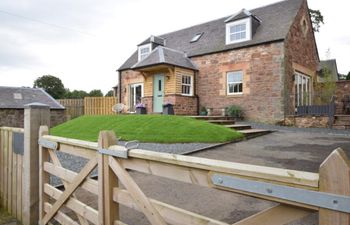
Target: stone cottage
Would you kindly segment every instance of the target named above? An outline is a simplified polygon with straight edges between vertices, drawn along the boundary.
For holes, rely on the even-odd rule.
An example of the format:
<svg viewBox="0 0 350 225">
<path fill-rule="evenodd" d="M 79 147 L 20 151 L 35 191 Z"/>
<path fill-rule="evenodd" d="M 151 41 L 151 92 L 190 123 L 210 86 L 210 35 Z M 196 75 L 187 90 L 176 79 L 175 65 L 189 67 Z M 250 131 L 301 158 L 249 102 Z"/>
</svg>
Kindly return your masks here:
<svg viewBox="0 0 350 225">
<path fill-rule="evenodd" d="M 284 120 L 285 116 L 294 112 L 295 107 L 301 105 L 307 105 L 312 103 L 312 93 L 316 80 L 316 73 L 319 63 L 319 58 L 308 7 L 307 0 L 287 0 L 251 10 L 242 9 L 232 15 L 180 30 L 157 36 L 151 36 L 139 44 L 136 50 L 119 68 L 119 102 L 125 104 L 127 112 L 134 112 L 136 104 L 141 102 L 145 104 L 149 113 L 158 113 L 162 111 L 163 104 L 170 103 L 174 105 L 175 115 L 197 115 L 201 106 L 214 109 L 214 113 L 221 113 L 222 109 L 232 105 L 238 105 L 244 110 L 244 114 L 247 119 L 274 123 Z"/>
</svg>

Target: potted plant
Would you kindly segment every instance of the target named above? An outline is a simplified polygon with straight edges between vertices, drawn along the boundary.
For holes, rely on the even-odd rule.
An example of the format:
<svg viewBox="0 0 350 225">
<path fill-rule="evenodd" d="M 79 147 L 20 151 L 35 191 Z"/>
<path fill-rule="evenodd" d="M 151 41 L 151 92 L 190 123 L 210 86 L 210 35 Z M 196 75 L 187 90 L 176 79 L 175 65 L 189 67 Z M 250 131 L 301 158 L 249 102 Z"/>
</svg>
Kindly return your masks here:
<svg viewBox="0 0 350 225">
<path fill-rule="evenodd" d="M 139 103 L 137 104 L 136 105 L 136 114 L 147 114 L 147 111 L 145 105 L 143 103 Z"/>
<path fill-rule="evenodd" d="M 206 116 L 208 113 L 206 107 L 202 106 L 200 108 L 200 113 L 199 114 L 203 116 Z"/>
<path fill-rule="evenodd" d="M 236 105 L 232 105 L 228 107 L 227 110 L 228 115 L 237 119 L 242 119 L 243 117 L 243 112 L 241 107 Z"/>
<path fill-rule="evenodd" d="M 163 105 L 163 114 L 166 115 L 174 115 L 174 111 L 173 104 L 169 103 L 167 103 Z"/>
</svg>

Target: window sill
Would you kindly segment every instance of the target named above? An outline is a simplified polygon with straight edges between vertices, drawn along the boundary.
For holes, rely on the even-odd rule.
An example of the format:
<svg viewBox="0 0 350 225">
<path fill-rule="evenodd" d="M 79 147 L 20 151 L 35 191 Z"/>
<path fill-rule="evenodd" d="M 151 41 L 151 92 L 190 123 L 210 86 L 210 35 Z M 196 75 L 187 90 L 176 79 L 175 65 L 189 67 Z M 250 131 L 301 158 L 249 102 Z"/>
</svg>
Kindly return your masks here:
<svg viewBox="0 0 350 225">
<path fill-rule="evenodd" d="M 180 94 L 183 96 L 189 97 L 193 97 L 193 94 Z"/>
<path fill-rule="evenodd" d="M 229 97 L 243 97 L 243 93 L 231 93 L 230 95 L 228 92 L 226 96 Z"/>
</svg>

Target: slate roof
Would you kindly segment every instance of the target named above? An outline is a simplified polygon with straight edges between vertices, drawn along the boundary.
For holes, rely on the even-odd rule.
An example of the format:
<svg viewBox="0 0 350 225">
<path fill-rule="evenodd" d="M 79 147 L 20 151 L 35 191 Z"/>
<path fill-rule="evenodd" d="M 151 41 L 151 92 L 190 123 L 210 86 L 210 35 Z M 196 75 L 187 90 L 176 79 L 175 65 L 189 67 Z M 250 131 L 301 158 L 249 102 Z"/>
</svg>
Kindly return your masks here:
<svg viewBox="0 0 350 225">
<path fill-rule="evenodd" d="M 252 40 L 228 45 L 225 44 L 225 21 L 232 16 L 232 15 L 208 22 L 158 36 L 165 39 L 165 47 L 171 48 L 176 50 L 185 52 L 190 57 L 229 50 L 276 41 L 283 41 L 286 37 L 297 13 L 301 6 L 303 0 L 286 0 L 259 8 L 249 10 L 250 13 L 261 20 L 261 23 L 253 37 Z M 118 70 L 119 71 L 131 68 L 138 61 L 137 52 L 136 50 L 124 63 Z M 194 35 L 203 32 L 202 37 L 196 42 L 190 43 L 190 41 Z"/>
<path fill-rule="evenodd" d="M 145 58 L 137 63 L 133 66 L 132 65 L 131 69 L 138 69 L 146 67 L 164 64 L 171 65 L 173 65 L 190 69 L 194 70 L 198 70 L 197 68 L 192 62 L 186 55 L 184 52 L 179 51 L 161 46 L 158 46 Z"/>
<path fill-rule="evenodd" d="M 25 104 L 34 103 L 40 103 L 45 104 L 50 106 L 50 109 L 64 109 L 64 107 L 60 104 L 41 88 L 14 87 L 8 87 L 0 86 L 0 109 L 24 109 Z"/>
<path fill-rule="evenodd" d="M 320 74 L 319 72 L 320 77 L 319 81 L 322 82 L 323 82 L 324 74 L 322 70 L 325 68 L 329 70 L 330 75 L 332 79 L 332 80 L 337 81 L 339 78 L 336 61 L 335 59 L 332 59 L 328 60 L 321 60 L 319 66 Z"/>
</svg>

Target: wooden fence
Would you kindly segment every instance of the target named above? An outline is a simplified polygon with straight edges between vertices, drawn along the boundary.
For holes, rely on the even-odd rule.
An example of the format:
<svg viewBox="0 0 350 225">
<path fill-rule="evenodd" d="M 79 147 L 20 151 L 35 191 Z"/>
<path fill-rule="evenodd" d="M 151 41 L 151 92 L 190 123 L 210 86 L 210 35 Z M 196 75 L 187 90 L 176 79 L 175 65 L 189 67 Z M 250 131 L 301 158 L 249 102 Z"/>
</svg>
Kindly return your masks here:
<svg viewBox="0 0 350 225">
<path fill-rule="evenodd" d="M 116 145 L 117 141 L 115 134 L 111 131 L 101 131 L 97 143 L 57 137 L 48 135 L 47 127 L 42 127 L 40 138 L 40 225 L 46 225 L 53 219 L 62 224 L 126 224 L 120 221 L 119 210 L 119 203 L 135 210 L 142 212 L 152 225 L 174 224 L 179 225 L 201 225 L 205 224 L 222 225 L 229 224 L 204 216 L 147 197 L 129 174 L 129 171 L 136 171 L 187 183 L 228 191 L 272 201 L 279 204 L 233 224 L 235 225 L 281 225 L 302 218 L 318 210 L 321 225 L 348 225 L 350 221 L 350 165 L 345 153 L 340 149 L 335 150 L 322 164 L 318 173 L 313 173 L 222 161 L 195 157 L 161 153 L 137 149 L 129 149 Z M 78 173 L 62 167 L 56 152 L 61 152 L 85 158 L 89 161 Z M 93 208 L 73 194 L 79 187 L 90 193 L 98 196 L 98 208 Z M 61 179 L 65 187 L 64 191 L 57 189 L 49 183 L 50 176 L 55 176 Z M 98 167 L 98 181 L 91 179 L 88 174 Z M 76 214 L 76 220 L 66 211 L 62 210 L 63 205 Z M 119 182 L 123 184 L 123 189 Z"/>
<path fill-rule="evenodd" d="M 8 211 L 8 212 L 21 221 L 22 221 L 22 188 L 23 184 L 22 178 L 23 160 L 24 138 L 24 129 L 20 128 L 0 127 L 0 205 Z"/>
<path fill-rule="evenodd" d="M 115 97 L 85 97 L 84 100 L 84 114 L 87 115 L 105 115 L 116 114 L 112 111 L 112 107 L 116 104 L 117 104 L 117 98 Z"/>
<path fill-rule="evenodd" d="M 63 105 L 66 108 L 65 113 L 68 119 L 73 119 L 80 116 L 84 115 L 84 100 L 82 99 L 58 99 L 59 103 Z"/>
</svg>

